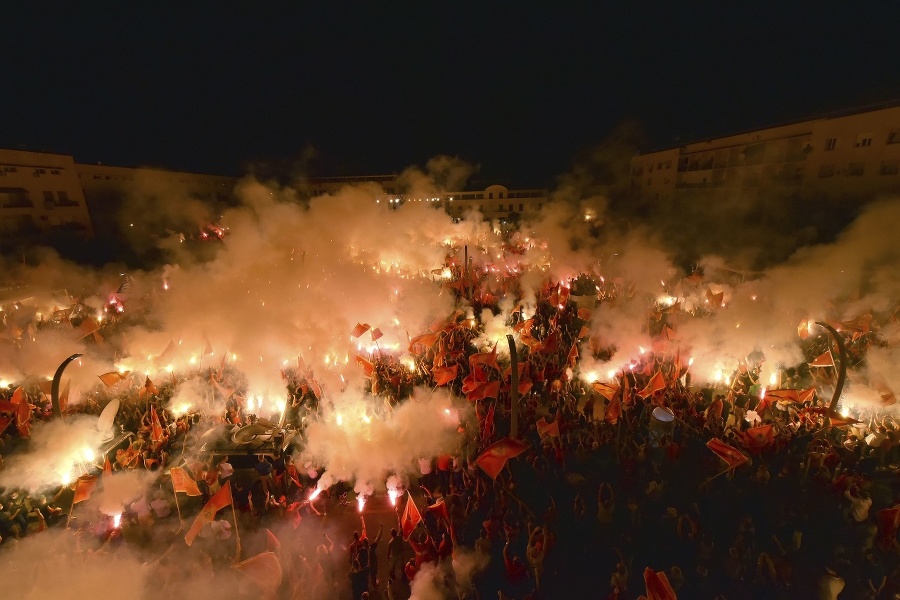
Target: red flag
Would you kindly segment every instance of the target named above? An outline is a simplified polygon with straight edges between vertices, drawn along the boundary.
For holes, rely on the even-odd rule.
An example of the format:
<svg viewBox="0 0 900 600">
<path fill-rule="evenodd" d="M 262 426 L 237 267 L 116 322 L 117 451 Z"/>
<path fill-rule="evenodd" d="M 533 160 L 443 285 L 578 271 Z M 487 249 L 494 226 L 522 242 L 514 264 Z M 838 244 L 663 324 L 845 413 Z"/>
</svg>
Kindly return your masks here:
<svg viewBox="0 0 900 600">
<path fill-rule="evenodd" d="M 433 374 L 435 384 L 439 386 L 445 385 L 455 380 L 457 376 L 458 369 L 458 365 L 455 364 L 451 367 L 434 367 Z"/>
<path fill-rule="evenodd" d="M 370 329 L 370 325 L 366 323 L 362 324 L 358 323 L 351 332 L 350 336 L 353 338 L 358 338 L 364 333 Z"/>
<path fill-rule="evenodd" d="M 113 473 L 112 466 L 110 461 L 108 455 L 105 455 L 104 458 L 103 473 L 103 477 L 111 476 Z"/>
<path fill-rule="evenodd" d="M 420 344 L 429 349 L 438 341 L 440 334 L 438 333 L 427 333 L 415 337 L 410 341 L 408 349 L 409 352 L 414 352 L 414 345 Z"/>
<path fill-rule="evenodd" d="M 469 361 L 470 367 L 474 367 L 476 365 L 483 365 L 491 367 L 500 372 L 500 368 L 497 359 L 497 346 L 495 343 L 493 350 L 489 353 L 481 353 L 475 354 L 469 357 Z"/>
<path fill-rule="evenodd" d="M 751 428 L 745 431 L 739 432 L 740 439 L 744 446 L 752 453 L 757 453 L 766 447 L 774 443 L 775 438 L 774 425 L 768 424 Z"/>
<path fill-rule="evenodd" d="M 655 374 L 650 379 L 645 387 L 639 394 L 642 398 L 646 398 L 656 392 L 666 388 L 666 382 L 661 370 L 657 370 Z"/>
<path fill-rule="evenodd" d="M 130 373 L 129 371 L 125 371 L 121 372 L 117 371 L 113 371 L 98 376 L 105 385 L 110 388 L 114 387 L 114 386 L 127 378 Z"/>
<path fill-rule="evenodd" d="M 555 437 L 560 437 L 559 424 L 558 418 L 551 423 L 547 423 L 546 418 L 543 417 L 536 422 L 536 427 L 540 438 L 542 439 L 548 436 Z"/>
<path fill-rule="evenodd" d="M 371 336 L 373 341 L 376 341 L 382 337 L 383 337 L 383 333 L 379 328 L 375 328 L 371 330 Z"/>
<path fill-rule="evenodd" d="M 774 389 L 772 390 L 766 390 L 764 397 L 768 402 L 793 403 L 800 403 L 800 396 L 797 390 L 791 389 Z M 762 410 L 758 408 L 757 412 L 762 412 Z"/>
<path fill-rule="evenodd" d="M 204 337 L 204 347 L 202 352 L 202 356 L 206 356 L 215 354 L 213 348 L 208 338 Z"/>
<path fill-rule="evenodd" d="M 321 387 L 317 381 L 311 378 L 310 377 L 307 381 L 311 390 L 317 399 L 320 400 L 323 398 L 323 393 Z"/>
<path fill-rule="evenodd" d="M 226 481 L 225 485 L 220 488 L 210 499 L 195 519 L 191 527 L 185 537 L 186 545 L 191 546 L 193 541 L 200 532 L 205 524 L 210 523 L 215 520 L 215 517 L 218 511 L 227 506 L 232 504 L 232 496 L 231 492 L 230 481 Z"/>
<path fill-rule="evenodd" d="M 170 341 L 162 353 L 154 359 L 154 364 L 163 364 L 168 362 L 173 356 L 177 348 L 177 346 L 173 340 Z"/>
<path fill-rule="evenodd" d="M 611 424 L 616 424 L 621 416 L 622 403 L 618 394 L 615 394 L 609 401 L 605 410 L 605 420 Z"/>
<path fill-rule="evenodd" d="M 577 342 L 573 344 L 573 345 L 568 355 L 567 360 L 567 366 L 574 368 L 579 354 L 577 346 Z"/>
<path fill-rule="evenodd" d="M 618 391 L 618 387 L 613 386 L 602 382 L 593 382 L 591 385 L 592 389 L 600 395 L 607 399 L 611 401 L 617 395 Z"/>
<path fill-rule="evenodd" d="M 585 326 L 582 326 L 578 334 L 577 335 L 577 339 L 581 340 L 589 336 L 591 332 L 589 328 Z"/>
<path fill-rule="evenodd" d="M 888 550 L 895 542 L 897 533 L 900 528 L 900 503 L 891 508 L 878 511 L 877 516 L 877 521 L 879 529 L 879 537 L 883 544 Z"/>
<path fill-rule="evenodd" d="M 646 596 L 647 600 L 677 600 L 677 597 L 666 576 L 665 572 L 656 572 L 652 569 L 646 568 L 643 575 L 646 589 Z"/>
<path fill-rule="evenodd" d="M 578 318 L 584 321 L 589 321 L 592 317 L 593 311 L 589 309 L 585 308 L 579 308 L 577 312 Z"/>
<path fill-rule="evenodd" d="M 366 377 L 372 377 L 375 369 L 374 364 L 363 357 L 356 354 L 355 360 L 358 365 L 361 366 Z"/>
<path fill-rule="evenodd" d="M 439 499 L 436 503 L 431 505 L 426 508 L 431 513 L 437 518 L 449 523 L 450 519 L 449 512 L 445 503 L 443 499 Z"/>
<path fill-rule="evenodd" d="M 467 394 L 467 399 L 472 402 L 487 398 L 497 399 L 500 391 L 500 380 L 483 383 Z"/>
<path fill-rule="evenodd" d="M 88 475 L 77 478 L 72 504 L 76 504 L 79 503 L 90 498 L 96 486 L 98 480 L 97 476 Z"/>
<path fill-rule="evenodd" d="M 520 395 L 525 395 L 531 390 L 533 386 L 533 382 L 529 379 L 519 380 L 518 391 Z"/>
<path fill-rule="evenodd" d="M 558 330 L 552 333 L 544 339 L 541 345 L 541 351 L 545 354 L 550 354 L 557 351 L 559 349 L 560 337 L 561 337 Z"/>
<path fill-rule="evenodd" d="M 28 401 L 21 386 L 14 391 L 11 402 L 16 405 L 16 424 L 21 437 L 25 438 L 29 437 L 32 417 L 32 406 Z"/>
<path fill-rule="evenodd" d="M 4 434 L 3 433 L 12 421 L 12 418 L 6 417 L 0 417 L 0 434 Z"/>
<path fill-rule="evenodd" d="M 495 404 L 492 403 L 483 421 L 481 434 L 483 440 L 490 440 L 493 435 L 494 431 Z"/>
<path fill-rule="evenodd" d="M 203 494 L 199 489 L 195 480 L 189 476 L 183 468 L 179 467 L 172 467 L 170 470 L 170 474 L 175 492 L 181 492 L 186 494 L 189 496 L 199 496 Z"/>
<path fill-rule="evenodd" d="M 150 410 L 151 424 L 151 441 L 156 442 L 162 441 L 164 433 L 164 431 L 154 406 L 151 406 Z"/>
<path fill-rule="evenodd" d="M 798 394 L 798 398 L 799 402 L 803 403 L 813 401 L 816 396 L 816 387 L 812 387 L 805 390 L 801 390 Z"/>
<path fill-rule="evenodd" d="M 99 322 L 92 318 L 85 318 L 75 330 L 75 339 L 82 339 L 92 334 L 100 328 Z"/>
<path fill-rule="evenodd" d="M 471 371 L 463 380 L 462 392 L 467 394 L 478 388 L 479 386 L 487 381 L 487 377 L 484 371 L 480 366 L 475 366 Z"/>
<path fill-rule="evenodd" d="M 830 349 L 825 352 L 812 361 L 813 362 L 808 363 L 810 367 L 834 367 L 835 365 L 834 359 Z"/>
<path fill-rule="evenodd" d="M 521 321 L 513 326 L 513 331 L 525 334 L 529 334 L 531 330 L 533 323 L 533 318 L 529 318 L 528 320 Z"/>
<path fill-rule="evenodd" d="M 709 305 L 714 306 L 721 306 L 723 302 L 724 298 L 724 292 L 714 293 L 712 291 L 709 287 L 706 293 L 706 300 Z"/>
<path fill-rule="evenodd" d="M 505 465 L 508 460 L 521 454 L 528 449 L 528 445 L 523 442 L 509 438 L 503 438 L 486 449 L 476 460 L 476 464 L 489 476 L 494 480 Z"/>
<path fill-rule="evenodd" d="M 402 534 L 404 539 L 408 540 L 410 536 L 422 519 L 421 515 L 410 493 L 408 491 L 408 498 L 402 515 L 400 521 Z"/>
<path fill-rule="evenodd" d="M 723 442 L 717 438 L 713 438 L 707 442 L 706 446 L 720 458 L 727 463 L 729 470 L 734 469 L 748 461 L 748 457 L 735 448 Z"/>
<path fill-rule="evenodd" d="M 799 323 L 798 328 L 798 335 L 802 340 L 806 340 L 809 336 L 811 324 L 808 320 L 804 319 Z"/>
<path fill-rule="evenodd" d="M 214 377 L 210 376 L 210 381 L 212 385 L 223 397 L 226 400 L 231 397 L 235 390 L 233 389 L 227 389 L 222 386 L 218 382 Z"/>
<path fill-rule="evenodd" d="M 282 583 L 283 573 L 279 558 L 275 553 L 266 551 L 236 564 L 232 568 L 244 574 L 268 596 L 273 597 Z"/>
</svg>

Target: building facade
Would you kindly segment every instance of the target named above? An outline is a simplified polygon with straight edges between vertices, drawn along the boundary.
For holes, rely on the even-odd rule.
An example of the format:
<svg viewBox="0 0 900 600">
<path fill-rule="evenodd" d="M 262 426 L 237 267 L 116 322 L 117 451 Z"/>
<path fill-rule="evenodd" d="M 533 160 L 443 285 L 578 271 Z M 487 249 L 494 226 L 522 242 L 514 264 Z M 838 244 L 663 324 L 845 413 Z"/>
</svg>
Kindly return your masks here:
<svg viewBox="0 0 900 600">
<path fill-rule="evenodd" d="M 900 105 L 834 115 L 747 132 L 638 155 L 631 160 L 630 195 L 635 200 L 652 203 L 662 208 L 690 199 L 716 200 L 727 197 L 753 199 L 763 194 L 844 199 L 849 202 L 864 201 L 883 195 L 900 194 Z"/>
<path fill-rule="evenodd" d="M 0 150 L 0 243 L 11 245 L 37 239 L 47 239 L 57 235 L 88 237 L 93 236 L 93 229 L 74 159 L 67 155 L 11 150 Z"/>
</svg>

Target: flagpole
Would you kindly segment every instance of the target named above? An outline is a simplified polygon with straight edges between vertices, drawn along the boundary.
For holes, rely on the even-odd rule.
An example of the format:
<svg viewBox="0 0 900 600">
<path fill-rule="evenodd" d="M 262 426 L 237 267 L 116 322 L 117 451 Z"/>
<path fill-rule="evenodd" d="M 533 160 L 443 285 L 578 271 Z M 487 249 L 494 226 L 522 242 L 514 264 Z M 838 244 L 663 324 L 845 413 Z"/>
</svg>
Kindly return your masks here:
<svg viewBox="0 0 900 600">
<path fill-rule="evenodd" d="M 73 501 L 71 505 L 70 504 L 70 509 L 68 515 L 65 528 L 68 529 L 70 524 L 70 522 L 75 504 L 74 499 L 74 495 L 73 497 Z M 77 483 L 76 485 L 76 490 L 77 488 Z"/>
<path fill-rule="evenodd" d="M 231 503 L 232 509 L 235 528 L 236 540 L 236 555 L 234 561 L 235 564 L 240 561 L 241 548 L 239 532 L 238 521 L 234 504 L 233 496 L 232 495 Z"/>
</svg>

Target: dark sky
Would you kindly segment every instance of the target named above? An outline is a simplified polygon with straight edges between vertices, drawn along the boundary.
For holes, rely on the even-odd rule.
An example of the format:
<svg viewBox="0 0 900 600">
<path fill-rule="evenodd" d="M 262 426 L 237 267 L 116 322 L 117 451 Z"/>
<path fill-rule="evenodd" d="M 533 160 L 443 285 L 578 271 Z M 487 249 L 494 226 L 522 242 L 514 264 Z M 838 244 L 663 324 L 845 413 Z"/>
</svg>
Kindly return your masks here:
<svg viewBox="0 0 900 600">
<path fill-rule="evenodd" d="M 618 123 L 631 118 L 643 125 L 649 145 L 663 146 L 900 97 L 900 2 L 827 2 L 811 3 L 729 2 L 396 2 L 325 2 L 311 3 L 148 3 L 143 13 L 130 3 L 72 3 L 73 9 L 31 2 L 3 5 L 0 35 L 4 88 L 0 96 L 0 147 L 72 153 L 79 162 L 153 166 L 236 175 L 251 161 L 293 162 L 313 147 L 317 154 L 310 167 L 320 176 L 395 172 L 443 153 L 481 165 L 479 177 L 519 187 L 552 185 L 556 176 L 569 170 L 578 153 L 604 140 Z"/>
</svg>

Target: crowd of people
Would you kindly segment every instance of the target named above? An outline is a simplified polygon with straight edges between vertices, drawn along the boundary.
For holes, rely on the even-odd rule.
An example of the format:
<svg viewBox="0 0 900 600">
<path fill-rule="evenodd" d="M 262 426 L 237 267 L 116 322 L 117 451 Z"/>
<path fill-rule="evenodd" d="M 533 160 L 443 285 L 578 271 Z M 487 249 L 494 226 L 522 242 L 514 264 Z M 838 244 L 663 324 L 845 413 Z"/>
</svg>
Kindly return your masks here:
<svg viewBox="0 0 900 600">
<path fill-rule="evenodd" d="M 396 521 L 367 530 L 365 513 L 354 535 L 335 541 L 325 525 L 329 511 L 352 503 L 352 482 L 338 482 L 317 494 L 324 464 L 277 452 L 255 455 L 251 477 L 237 476 L 228 456 L 199 454 L 196 441 L 203 429 L 215 425 L 239 426 L 260 422 L 243 401 L 240 374 L 224 367 L 208 375 L 221 406 L 214 414 L 175 414 L 168 406 L 179 380 L 128 388 L 101 387 L 65 412 L 98 415 L 113 397 L 122 400 L 115 426 L 132 435 L 85 470 L 97 473 L 140 469 L 168 478 L 167 467 L 179 466 L 197 486 L 197 495 L 176 497 L 175 485 L 161 486 L 127 506 L 119 524 L 71 516 L 79 483 L 71 482 L 43 493 L 17 488 L 0 489 L 0 535 L 5 546 L 55 526 L 93 531 L 100 546 L 111 553 L 119 543 L 145 544 L 154 537 L 154 524 L 185 515 L 187 521 L 228 485 L 234 516 L 213 519 L 194 548 L 171 549 L 153 563 L 163 590 L 192 564 L 211 569 L 229 565 L 253 547 L 277 548 L 282 574 L 277 583 L 253 580 L 273 598 L 400 598 L 430 590 L 454 598 L 660 598 L 733 599 L 778 598 L 900 598 L 900 478 L 900 428 L 890 405 L 857 407 L 847 415 L 831 412 L 824 394 L 836 383 L 829 376 L 804 368 L 788 369 L 782 387 L 819 393 L 771 398 L 760 392 L 760 362 L 746 361 L 727 383 L 693 383 L 690 367 L 671 346 L 647 352 L 606 383 L 579 374 L 580 352 L 602 360 L 614 352 L 588 336 L 592 308 L 578 305 L 564 286 L 546 285 L 531 316 L 520 307 L 511 313 L 509 325 L 518 335 L 518 357 L 499 356 L 497 347 L 476 349 L 480 316 L 459 310 L 410 341 L 411 367 L 388 353 L 359 358 L 373 415 L 386 419 L 398 403 L 411 402 L 415 386 L 446 386 L 453 398 L 475 410 L 461 411 L 456 445 L 438 456 L 410 457 L 409 495 L 396 502 Z M 3 455 L 25 452 L 32 423 L 56 418 L 45 386 L 29 384 L 0 391 L 10 418 L 4 421 Z M 309 371 L 302 364 L 285 371 L 287 404 L 281 425 L 299 432 L 331 402 Z M 520 445 L 499 470 L 485 469 L 482 461 L 499 442 L 511 439 Z M 867 331 L 846 340 L 858 365 L 873 334 Z M 662 310 L 651 324 L 659 335 L 668 327 Z M 227 541 L 244 532 L 244 552 Z M 811 339 L 806 350 L 814 357 L 822 342 Z M 18 402 L 29 402 L 31 416 L 22 418 Z M 491 299 L 482 293 L 478 302 L 491 309 Z M 457 294 L 469 287 L 456 281 Z"/>
</svg>

